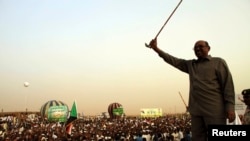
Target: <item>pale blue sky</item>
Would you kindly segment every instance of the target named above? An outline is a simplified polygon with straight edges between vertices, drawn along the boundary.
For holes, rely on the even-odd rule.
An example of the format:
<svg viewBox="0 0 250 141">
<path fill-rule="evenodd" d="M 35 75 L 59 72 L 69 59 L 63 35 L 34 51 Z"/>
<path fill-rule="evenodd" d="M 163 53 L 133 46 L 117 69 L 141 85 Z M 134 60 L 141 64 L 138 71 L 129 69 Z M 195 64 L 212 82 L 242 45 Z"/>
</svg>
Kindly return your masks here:
<svg viewBox="0 0 250 141">
<path fill-rule="evenodd" d="M 184 112 L 185 108 L 178 93 L 180 91 L 187 103 L 189 87 L 188 75 L 177 70 L 167 64 L 154 52 L 143 45 L 154 37 L 179 1 L 175 0 L 0 0 L 0 108 L 4 111 L 19 111 L 28 106 L 28 110 L 39 110 L 42 104 L 50 100 L 60 100 L 71 106 L 74 100 L 77 100 L 78 112 L 88 115 L 92 115 L 107 111 L 108 105 L 114 101 L 122 104 L 127 114 L 140 114 L 140 108 L 162 108 L 164 113 Z M 221 57 L 227 61 L 234 79 L 236 94 L 240 94 L 243 89 L 250 88 L 250 62 L 248 56 L 250 49 L 250 0 L 184 0 L 158 38 L 158 45 L 164 50 L 175 56 L 186 59 L 191 59 L 195 58 L 192 48 L 195 41 L 202 39 L 207 40 L 211 46 L 210 55 Z M 29 88 L 22 87 L 25 81 L 30 83 Z"/>
</svg>

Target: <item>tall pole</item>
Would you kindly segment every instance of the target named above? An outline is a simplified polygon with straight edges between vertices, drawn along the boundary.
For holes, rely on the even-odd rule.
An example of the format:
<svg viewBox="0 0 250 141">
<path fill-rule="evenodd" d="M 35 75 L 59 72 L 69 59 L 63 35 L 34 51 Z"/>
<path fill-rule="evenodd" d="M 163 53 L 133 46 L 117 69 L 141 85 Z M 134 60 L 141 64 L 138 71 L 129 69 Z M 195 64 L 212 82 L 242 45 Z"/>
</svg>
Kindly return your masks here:
<svg viewBox="0 0 250 141">
<path fill-rule="evenodd" d="M 25 111 L 27 114 L 28 110 L 27 105 L 28 101 L 27 103 L 28 99 L 27 101 L 28 97 L 27 99 L 28 95 L 28 93 L 29 92 L 25 91 Z M 29 85 L 29 83 L 28 82 L 24 82 L 24 86 L 26 89 Z"/>
<path fill-rule="evenodd" d="M 179 94 L 188 112 L 188 107 L 182 96 L 180 92 L 179 93 Z"/>
</svg>

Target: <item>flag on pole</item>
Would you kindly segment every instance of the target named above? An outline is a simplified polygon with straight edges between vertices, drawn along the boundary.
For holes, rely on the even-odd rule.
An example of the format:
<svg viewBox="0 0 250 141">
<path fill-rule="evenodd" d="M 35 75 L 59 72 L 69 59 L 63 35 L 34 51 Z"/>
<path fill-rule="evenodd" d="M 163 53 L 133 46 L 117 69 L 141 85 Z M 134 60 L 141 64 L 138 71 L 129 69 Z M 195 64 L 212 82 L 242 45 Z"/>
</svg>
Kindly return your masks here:
<svg viewBox="0 0 250 141">
<path fill-rule="evenodd" d="M 73 121 L 77 119 L 77 108 L 75 100 L 74 102 L 71 109 L 69 118 L 68 119 L 65 125 L 66 127 L 66 133 L 70 135 L 71 133 L 71 132 L 73 125 Z"/>
</svg>

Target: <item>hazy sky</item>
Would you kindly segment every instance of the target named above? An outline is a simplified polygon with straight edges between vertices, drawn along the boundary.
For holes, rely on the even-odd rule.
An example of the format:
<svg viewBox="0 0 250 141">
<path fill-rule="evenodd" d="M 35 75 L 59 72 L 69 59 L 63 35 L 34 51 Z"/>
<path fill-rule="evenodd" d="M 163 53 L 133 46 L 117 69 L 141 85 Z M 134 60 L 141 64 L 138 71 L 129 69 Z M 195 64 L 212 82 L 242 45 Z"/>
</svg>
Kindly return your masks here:
<svg viewBox="0 0 250 141">
<path fill-rule="evenodd" d="M 117 102 L 123 105 L 126 114 L 140 114 L 140 108 L 162 108 L 164 113 L 185 112 L 185 107 L 180 97 L 179 91 L 188 104 L 189 81 L 187 75 L 167 64 L 152 50 L 145 47 L 143 43 L 147 43 L 154 37 L 180 0 L 0 0 L 0 109 L 4 111 L 24 111 L 27 106 L 29 111 L 39 111 L 41 106 L 49 100 L 60 100 L 71 106 L 76 99 L 78 112 L 87 115 L 99 114 L 106 111 L 110 103 Z M 250 49 L 250 0 L 184 0 L 158 38 L 158 44 L 160 48 L 177 57 L 187 59 L 194 59 L 193 45 L 197 40 L 202 39 L 207 40 L 211 47 L 210 55 L 224 58 L 227 62 L 233 76 L 236 94 L 240 94 L 243 89 L 250 88 L 250 61 L 249 57 Z M 30 83 L 29 87 L 22 86 L 25 81 Z"/>
</svg>

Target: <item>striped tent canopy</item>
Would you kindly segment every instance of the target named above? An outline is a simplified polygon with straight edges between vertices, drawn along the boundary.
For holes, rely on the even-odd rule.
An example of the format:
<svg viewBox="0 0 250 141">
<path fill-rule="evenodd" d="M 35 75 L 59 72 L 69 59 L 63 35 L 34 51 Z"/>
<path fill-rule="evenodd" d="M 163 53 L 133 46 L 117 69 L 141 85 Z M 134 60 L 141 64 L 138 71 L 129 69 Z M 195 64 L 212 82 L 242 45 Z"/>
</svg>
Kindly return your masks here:
<svg viewBox="0 0 250 141">
<path fill-rule="evenodd" d="M 119 118 L 124 115 L 123 107 L 120 103 L 114 102 L 115 103 L 111 103 L 108 107 L 108 111 L 110 118 Z"/>
<path fill-rule="evenodd" d="M 47 118 L 48 116 L 49 109 L 57 106 L 66 106 L 67 111 L 68 111 L 68 107 L 67 104 L 63 103 L 65 102 L 55 100 L 51 100 L 47 102 L 41 106 L 40 113 L 43 118 Z"/>
</svg>

